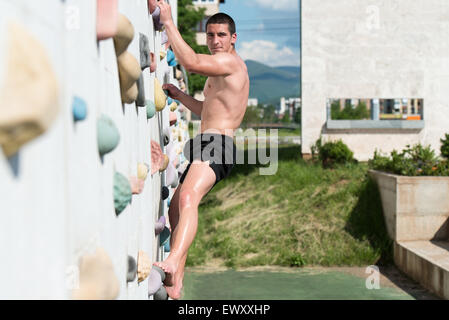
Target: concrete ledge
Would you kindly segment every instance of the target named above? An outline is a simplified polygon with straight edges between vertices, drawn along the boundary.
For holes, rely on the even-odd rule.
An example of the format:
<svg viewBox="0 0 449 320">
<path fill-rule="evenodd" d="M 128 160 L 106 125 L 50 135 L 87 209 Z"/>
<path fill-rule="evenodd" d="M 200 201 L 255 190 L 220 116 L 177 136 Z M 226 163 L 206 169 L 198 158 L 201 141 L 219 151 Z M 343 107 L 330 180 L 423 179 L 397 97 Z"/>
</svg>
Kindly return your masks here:
<svg viewBox="0 0 449 320">
<path fill-rule="evenodd" d="M 449 299 L 449 242 L 443 241 L 405 241 L 403 242 L 395 242 L 394 247 L 394 260 L 398 268 L 426 288 L 440 297 L 445 299 Z"/>
<path fill-rule="evenodd" d="M 326 124 L 326 128 L 332 130 L 364 129 L 367 130 L 380 130 L 384 129 L 389 130 L 393 129 L 406 130 L 419 130 L 423 129 L 425 125 L 424 120 L 359 120 L 328 120 Z"/>
<path fill-rule="evenodd" d="M 413 177 L 401 176 L 374 170 L 369 170 L 369 174 L 376 182 L 378 186 L 386 225 L 388 233 L 391 239 L 397 241 L 426 240 L 449 240 L 449 196 L 449 177 L 433 177 L 429 176 Z"/>
</svg>

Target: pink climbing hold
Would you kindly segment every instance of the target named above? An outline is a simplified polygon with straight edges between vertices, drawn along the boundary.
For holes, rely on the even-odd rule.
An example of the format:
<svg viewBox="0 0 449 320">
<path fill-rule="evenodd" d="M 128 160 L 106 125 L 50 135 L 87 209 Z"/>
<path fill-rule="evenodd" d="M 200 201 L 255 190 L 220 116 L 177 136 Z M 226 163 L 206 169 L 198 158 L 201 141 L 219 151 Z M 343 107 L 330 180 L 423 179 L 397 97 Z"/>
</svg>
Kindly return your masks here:
<svg viewBox="0 0 449 320">
<path fill-rule="evenodd" d="M 161 167 L 164 160 L 163 161 L 164 156 L 162 150 L 160 146 L 156 141 L 152 140 L 151 141 L 151 175 L 153 175 L 160 170 Z"/>
<path fill-rule="evenodd" d="M 97 40 L 105 40 L 113 37 L 116 35 L 118 28 L 118 17 L 119 19 L 118 10 L 118 0 L 97 0 L 97 23 L 96 27 L 97 33 Z"/>
</svg>

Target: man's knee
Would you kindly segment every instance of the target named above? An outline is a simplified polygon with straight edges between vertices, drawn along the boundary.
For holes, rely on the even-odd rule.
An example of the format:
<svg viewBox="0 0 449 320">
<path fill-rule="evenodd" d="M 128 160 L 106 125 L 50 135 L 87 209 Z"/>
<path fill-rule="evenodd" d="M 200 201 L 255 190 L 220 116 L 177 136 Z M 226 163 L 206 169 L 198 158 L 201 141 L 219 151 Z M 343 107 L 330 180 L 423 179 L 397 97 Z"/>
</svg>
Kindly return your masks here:
<svg viewBox="0 0 449 320">
<path fill-rule="evenodd" d="M 197 196 L 194 191 L 190 189 L 185 189 L 187 190 L 182 190 L 180 194 L 179 205 L 181 210 L 183 209 L 192 207 L 197 206 L 198 203 Z"/>
</svg>

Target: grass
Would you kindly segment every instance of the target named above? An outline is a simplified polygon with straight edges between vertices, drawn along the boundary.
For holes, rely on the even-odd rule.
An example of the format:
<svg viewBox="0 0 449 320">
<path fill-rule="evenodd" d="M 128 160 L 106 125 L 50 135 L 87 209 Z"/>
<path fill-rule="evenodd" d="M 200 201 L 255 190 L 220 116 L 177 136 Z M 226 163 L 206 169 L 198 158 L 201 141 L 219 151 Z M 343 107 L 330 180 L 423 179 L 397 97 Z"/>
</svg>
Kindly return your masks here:
<svg viewBox="0 0 449 320">
<path fill-rule="evenodd" d="M 268 176 L 259 175 L 259 169 L 262 165 L 236 165 L 228 178 L 222 181 L 202 200 L 199 210 L 199 224 L 196 238 L 189 251 L 187 265 L 217 265 L 236 268 L 265 265 L 294 266 L 364 266 L 372 264 L 390 264 L 392 260 L 392 246 L 385 229 L 379 195 L 375 184 L 367 176 L 367 165 L 362 163 L 339 167 L 335 169 L 323 169 L 319 164 L 305 161 L 300 158 L 300 146 L 295 145 L 279 146 L 279 161 L 277 174 Z"/>
</svg>

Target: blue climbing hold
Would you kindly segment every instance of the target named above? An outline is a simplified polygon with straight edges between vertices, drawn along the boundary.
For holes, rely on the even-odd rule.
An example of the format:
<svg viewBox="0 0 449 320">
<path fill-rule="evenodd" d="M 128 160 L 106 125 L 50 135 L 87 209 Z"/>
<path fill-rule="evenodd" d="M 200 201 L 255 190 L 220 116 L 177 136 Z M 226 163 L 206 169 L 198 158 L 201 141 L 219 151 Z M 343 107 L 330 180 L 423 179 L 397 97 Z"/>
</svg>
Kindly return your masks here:
<svg viewBox="0 0 449 320">
<path fill-rule="evenodd" d="M 171 200 L 171 199 L 170 197 L 167 201 L 167 205 L 170 206 Z"/>
<path fill-rule="evenodd" d="M 168 227 L 164 227 L 164 229 L 159 236 L 160 238 L 160 246 L 164 246 L 167 241 L 169 240 L 170 236 L 170 229 L 169 231 Z"/>
<path fill-rule="evenodd" d="M 170 106 L 172 104 L 174 100 L 172 98 L 168 97 L 167 100 L 167 104 Z"/>
<path fill-rule="evenodd" d="M 170 252 L 170 237 L 169 237 L 167 242 L 165 242 L 164 249 L 165 252 Z"/>
<path fill-rule="evenodd" d="M 72 108 L 73 118 L 75 122 L 78 121 L 82 121 L 86 119 L 87 115 L 87 104 L 85 100 L 79 97 L 75 96 L 73 99 L 72 104 Z"/>
</svg>

